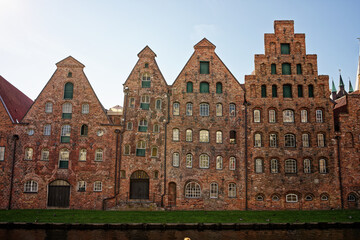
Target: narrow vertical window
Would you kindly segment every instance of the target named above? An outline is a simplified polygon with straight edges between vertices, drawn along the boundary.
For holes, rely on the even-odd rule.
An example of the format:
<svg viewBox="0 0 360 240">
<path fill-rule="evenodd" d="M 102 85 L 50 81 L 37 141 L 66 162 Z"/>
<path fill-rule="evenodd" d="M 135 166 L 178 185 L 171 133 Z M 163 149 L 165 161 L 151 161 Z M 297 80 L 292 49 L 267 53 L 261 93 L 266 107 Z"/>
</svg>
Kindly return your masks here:
<svg viewBox="0 0 360 240">
<path fill-rule="evenodd" d="M 260 123 L 261 121 L 261 114 L 260 110 L 256 109 L 253 111 L 253 118 L 255 123 Z"/>
<path fill-rule="evenodd" d="M 44 130 L 43 134 L 44 136 L 48 136 L 51 135 L 51 124 L 47 124 L 44 126 Z"/>
<path fill-rule="evenodd" d="M 255 172 L 258 173 L 262 173 L 263 171 L 263 163 L 262 159 L 255 159 Z"/>
<path fill-rule="evenodd" d="M 87 136 L 88 134 L 88 126 L 85 124 L 84 123 L 81 127 L 80 135 L 83 136 Z"/>
<path fill-rule="evenodd" d="M 71 129 L 70 125 L 63 125 L 61 129 L 61 139 L 60 139 L 61 141 L 59 142 L 64 143 L 69 143 L 70 141 L 70 137 Z"/>
<path fill-rule="evenodd" d="M 232 130 L 231 132 L 230 130 L 230 144 L 236 144 L 236 131 Z"/>
<path fill-rule="evenodd" d="M 299 75 L 303 74 L 302 73 L 302 68 L 301 64 L 297 64 L 296 67 L 298 76 Z"/>
<path fill-rule="evenodd" d="M 234 157 L 230 157 L 229 162 L 229 170 L 235 170 L 236 168 L 236 158 Z"/>
<path fill-rule="evenodd" d="M 278 160 L 276 159 L 271 159 L 271 165 L 270 163 L 271 167 L 270 165 L 271 169 L 271 173 L 278 173 Z"/>
<path fill-rule="evenodd" d="M 316 122 L 321 123 L 323 122 L 323 114 L 322 110 L 316 110 Z"/>
<path fill-rule="evenodd" d="M 191 129 L 187 129 L 186 132 L 186 141 L 188 142 L 192 142 L 193 141 L 192 134 L 192 130 Z"/>
<path fill-rule="evenodd" d="M 64 87 L 64 99 L 72 99 L 73 97 L 73 84 L 71 82 L 67 82 Z"/>
<path fill-rule="evenodd" d="M 200 157 L 199 161 L 200 159 L 199 167 L 202 168 L 209 168 L 209 156 L 205 154 L 201 154 Z"/>
<path fill-rule="evenodd" d="M 209 83 L 205 82 L 201 82 L 200 85 L 200 93 L 209 93 Z"/>
<path fill-rule="evenodd" d="M 191 103 L 187 103 L 186 106 L 186 115 L 188 116 L 192 116 L 193 114 L 193 104 Z"/>
<path fill-rule="evenodd" d="M 176 116 L 180 115 L 180 104 L 176 102 L 174 103 L 173 104 L 173 115 Z"/>
<path fill-rule="evenodd" d="M 271 73 L 272 75 L 276 74 L 276 64 L 271 64 Z"/>
<path fill-rule="evenodd" d="M 324 134 L 320 133 L 316 135 L 318 136 L 317 137 L 318 147 L 325 147 L 325 141 Z"/>
<path fill-rule="evenodd" d="M 145 73 L 142 77 L 142 88 L 150 88 L 151 86 L 151 78 L 149 74 L 147 73 Z"/>
<path fill-rule="evenodd" d="M 87 155 L 87 150 L 85 149 L 81 149 L 79 153 L 79 161 L 86 161 Z"/>
<path fill-rule="evenodd" d="M 62 118 L 65 119 L 71 119 L 72 117 L 72 104 L 67 102 L 68 103 L 64 103 L 62 106 Z"/>
<path fill-rule="evenodd" d="M 221 82 L 217 82 L 216 85 L 216 93 L 220 94 L 221 93 L 223 92 L 222 87 L 222 83 Z"/>
<path fill-rule="evenodd" d="M 261 85 L 261 96 L 262 98 L 266 98 L 267 96 L 266 89 L 266 85 Z"/>
<path fill-rule="evenodd" d="M 186 157 L 186 167 L 188 168 L 192 168 L 193 157 L 192 154 L 187 154 Z"/>
<path fill-rule="evenodd" d="M 103 161 L 103 149 L 96 149 L 95 154 L 95 161 Z"/>
<path fill-rule="evenodd" d="M 193 83 L 191 82 L 187 82 L 186 88 L 186 92 L 189 93 L 193 93 Z"/>
<path fill-rule="evenodd" d="M 261 134 L 259 133 L 255 133 L 254 138 L 254 147 L 261 147 L 262 145 L 261 138 Z"/>
<path fill-rule="evenodd" d="M 4 161 L 5 159 L 5 147 L 1 146 L 3 147 L 0 147 L 0 161 Z"/>
<path fill-rule="evenodd" d="M 158 157 L 158 148 L 157 147 L 153 147 L 151 151 L 151 157 Z"/>
<path fill-rule="evenodd" d="M 132 130 L 133 128 L 133 123 L 132 122 L 128 122 L 127 125 L 127 130 Z"/>
<path fill-rule="evenodd" d="M 45 113 L 52 113 L 53 111 L 53 106 L 52 102 L 47 102 L 45 105 Z"/>
<path fill-rule="evenodd" d="M 216 134 L 216 143 L 222 143 L 223 142 L 222 135 L 222 131 L 217 131 Z"/>
<path fill-rule="evenodd" d="M 222 108 L 222 104 L 221 103 L 217 103 L 216 106 L 216 116 L 222 116 L 223 114 Z"/>
<path fill-rule="evenodd" d="M 156 110 L 161 110 L 161 99 L 157 99 L 156 102 L 155 106 Z"/>
<path fill-rule="evenodd" d="M 272 85 L 272 96 L 273 98 L 277 98 L 278 97 L 277 90 L 277 85 Z"/>
<path fill-rule="evenodd" d="M 310 98 L 313 98 L 314 96 L 314 89 L 313 85 L 309 85 L 308 88 L 308 93 Z"/>
<path fill-rule="evenodd" d="M 175 128 L 173 130 L 173 138 L 172 136 L 173 141 L 180 141 L 180 134 L 179 129 Z"/>
<path fill-rule="evenodd" d="M 276 111 L 272 109 L 270 110 L 269 111 L 269 123 L 276 123 Z"/>
<path fill-rule="evenodd" d="M 305 133 L 306 134 L 302 134 L 302 143 L 303 147 L 307 148 L 308 147 L 310 146 L 309 139 L 309 135 Z"/>
<path fill-rule="evenodd" d="M 236 196 L 236 184 L 234 183 L 230 183 L 228 186 L 228 197 L 231 198 L 235 198 Z"/>
<path fill-rule="evenodd" d="M 129 108 L 134 108 L 135 106 L 135 99 L 134 98 L 130 98 L 129 101 Z"/>
<path fill-rule="evenodd" d="M 158 124 L 154 124 L 153 128 L 153 132 L 156 133 L 160 132 L 160 129 Z"/>
<path fill-rule="evenodd" d="M 319 172 L 322 173 L 327 173 L 327 167 L 326 160 L 324 159 L 320 159 L 319 162 Z"/>
<path fill-rule="evenodd" d="M 200 74 L 209 74 L 209 62 L 207 61 L 201 61 L 200 64 Z"/>
<path fill-rule="evenodd" d="M 82 114 L 88 114 L 89 112 L 89 104 L 82 104 Z"/>
<path fill-rule="evenodd" d="M 311 163 L 310 159 L 304 159 L 304 173 L 311 173 Z"/>
<path fill-rule="evenodd" d="M 218 198 L 218 184 L 216 183 L 211 183 L 210 186 L 210 198 Z"/>
<path fill-rule="evenodd" d="M 303 86 L 302 85 L 298 85 L 298 97 L 303 97 Z"/>
<path fill-rule="evenodd" d="M 131 149 L 130 145 L 125 145 L 124 148 L 124 155 L 130 155 Z"/>
<path fill-rule="evenodd" d="M 292 98 L 292 86 L 289 84 L 284 84 L 283 87 L 283 97 L 286 98 Z"/>
<path fill-rule="evenodd" d="M 59 160 L 59 168 L 66 169 L 68 168 L 69 160 L 69 150 L 67 149 L 62 149 L 61 151 L 60 149 Z"/>
<path fill-rule="evenodd" d="M 41 154 L 41 160 L 45 161 L 49 161 L 49 150 L 47 148 L 43 148 L 45 149 L 42 149 Z"/>
<path fill-rule="evenodd" d="M 229 105 L 229 115 L 233 117 L 237 116 L 236 115 L 236 105 L 232 103 Z"/>
<path fill-rule="evenodd" d="M 136 156 L 143 156 L 143 157 L 145 156 L 146 148 L 146 142 L 144 141 L 140 141 L 137 143 L 136 150 Z"/>
<path fill-rule="evenodd" d="M 217 170 L 221 170 L 223 167 L 223 160 L 222 156 L 217 156 L 216 161 L 216 168 Z"/>
<path fill-rule="evenodd" d="M 306 109 L 302 109 L 301 112 L 301 122 L 304 123 L 308 122 L 308 114 Z"/>
<path fill-rule="evenodd" d="M 273 133 L 269 135 L 269 147 L 277 147 L 277 135 L 274 133 Z"/>
</svg>

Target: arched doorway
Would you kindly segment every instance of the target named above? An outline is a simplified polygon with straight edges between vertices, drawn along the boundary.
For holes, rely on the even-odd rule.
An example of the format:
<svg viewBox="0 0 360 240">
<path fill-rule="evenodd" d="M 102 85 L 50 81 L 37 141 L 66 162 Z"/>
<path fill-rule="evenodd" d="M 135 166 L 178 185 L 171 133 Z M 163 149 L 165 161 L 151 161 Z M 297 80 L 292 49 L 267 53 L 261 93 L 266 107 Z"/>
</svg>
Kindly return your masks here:
<svg viewBox="0 0 360 240">
<path fill-rule="evenodd" d="M 139 170 L 133 173 L 130 178 L 130 199 L 149 199 L 149 177 L 146 172 Z"/>
<path fill-rule="evenodd" d="M 70 185 L 67 181 L 63 180 L 55 180 L 49 184 L 48 191 L 48 207 L 60 207 L 64 208 L 69 207 L 70 191 Z"/>
<path fill-rule="evenodd" d="M 176 206 L 176 183 L 172 182 L 170 182 L 169 185 L 168 201 L 168 205 L 171 206 Z"/>
</svg>

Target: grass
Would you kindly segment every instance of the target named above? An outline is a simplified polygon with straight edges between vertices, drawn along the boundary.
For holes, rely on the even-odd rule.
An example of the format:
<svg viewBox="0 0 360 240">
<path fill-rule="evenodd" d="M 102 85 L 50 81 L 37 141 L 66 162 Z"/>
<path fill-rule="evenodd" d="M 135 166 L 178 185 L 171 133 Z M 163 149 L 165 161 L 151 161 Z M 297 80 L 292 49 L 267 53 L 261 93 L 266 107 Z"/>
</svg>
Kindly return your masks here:
<svg viewBox="0 0 360 240">
<path fill-rule="evenodd" d="M 0 210 L 0 222 L 30 222 L 53 223 L 266 223 L 270 222 L 274 223 L 315 222 L 360 222 L 360 210 L 340 210 L 318 211 L 107 211 L 85 210 Z"/>
</svg>

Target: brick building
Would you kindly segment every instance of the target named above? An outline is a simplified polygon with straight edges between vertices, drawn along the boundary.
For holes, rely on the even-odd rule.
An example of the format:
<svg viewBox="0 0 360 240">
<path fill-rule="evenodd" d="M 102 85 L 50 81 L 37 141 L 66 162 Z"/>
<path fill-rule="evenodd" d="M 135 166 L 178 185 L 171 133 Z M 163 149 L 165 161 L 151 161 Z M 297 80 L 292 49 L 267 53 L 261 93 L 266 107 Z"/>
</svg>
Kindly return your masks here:
<svg viewBox="0 0 360 240">
<path fill-rule="evenodd" d="M 215 46 L 205 38 L 194 46 L 194 52 L 172 85 L 167 84 L 155 60 L 156 55 L 147 45 L 138 55 L 139 59 L 124 84 L 124 107 L 116 106 L 106 111 L 101 104 L 83 71 L 84 65 L 70 56 L 57 64 L 57 69 L 34 103 L 20 92 L 12 91 L 7 92 L 1 89 L 7 82 L 0 77 L 1 114 L 0 137 L 0 148 L 1 208 L 14 208 L 44 208 L 59 207 L 83 209 L 135 208 L 206 209 L 212 210 L 313 209 L 358 208 L 360 195 L 359 156 L 359 133 L 357 127 L 360 123 L 359 90 L 349 94 L 344 90 L 330 96 L 328 76 L 318 75 L 316 55 L 306 54 L 305 35 L 294 33 L 294 21 L 274 21 L 274 33 L 265 34 L 265 54 L 255 54 L 255 69 L 252 75 L 245 76 L 245 84 L 239 83 L 215 52 Z M 8 103 L 6 97 L 16 97 L 22 108 L 16 119 L 12 114 L 18 105 Z"/>
</svg>

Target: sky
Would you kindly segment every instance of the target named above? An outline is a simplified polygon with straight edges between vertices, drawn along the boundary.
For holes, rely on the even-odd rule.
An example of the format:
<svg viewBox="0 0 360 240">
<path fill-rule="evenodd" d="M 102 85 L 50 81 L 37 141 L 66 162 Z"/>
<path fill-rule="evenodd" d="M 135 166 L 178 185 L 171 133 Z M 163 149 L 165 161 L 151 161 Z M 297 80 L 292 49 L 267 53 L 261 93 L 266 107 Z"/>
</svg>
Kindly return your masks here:
<svg viewBox="0 0 360 240">
<path fill-rule="evenodd" d="M 305 33 L 307 54 L 318 54 L 318 74 L 327 75 L 339 86 L 339 68 L 347 89 L 349 77 L 354 87 L 359 55 L 360 19 L 360 0 L 354 0 L 300 0 L 259 0 L 255 1 L 229 0 L 106 0 L 0 0 L 0 74 L 34 101 L 56 69 L 56 63 L 71 55 L 86 66 L 84 70 L 98 97 L 105 108 L 123 104 L 123 85 L 138 59 L 137 55 L 147 44 L 157 55 L 156 60 L 168 84 L 172 84 L 193 52 L 193 46 L 205 37 L 216 46 L 216 52 L 240 83 L 244 83 L 244 76 L 250 74 L 254 68 L 254 54 L 264 54 L 264 33 L 273 33 L 273 20 L 294 20 L 296 33 Z"/>
</svg>

